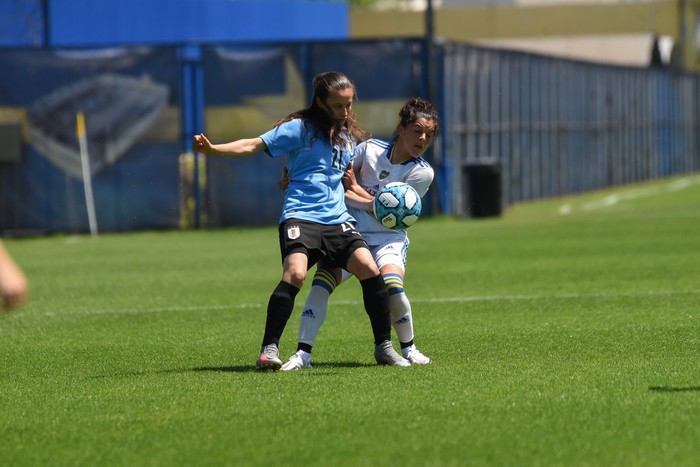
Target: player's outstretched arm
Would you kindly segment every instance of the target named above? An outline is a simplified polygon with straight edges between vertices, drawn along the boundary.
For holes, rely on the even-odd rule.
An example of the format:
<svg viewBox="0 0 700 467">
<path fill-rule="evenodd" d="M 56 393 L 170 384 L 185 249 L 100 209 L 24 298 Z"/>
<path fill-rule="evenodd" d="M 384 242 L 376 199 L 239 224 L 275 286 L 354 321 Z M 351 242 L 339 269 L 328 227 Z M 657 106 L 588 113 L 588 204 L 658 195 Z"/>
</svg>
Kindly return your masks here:
<svg viewBox="0 0 700 467">
<path fill-rule="evenodd" d="M 2 298 L 3 309 L 8 311 L 20 306 L 27 300 L 28 294 L 28 287 L 26 278 L 20 269 L 13 260 L 0 241 L 0 294 Z"/>
<path fill-rule="evenodd" d="M 266 149 L 267 147 L 263 140 L 259 137 L 246 139 L 242 139 L 222 144 L 212 144 L 204 134 L 198 134 L 193 137 L 192 150 L 206 155 L 228 157 L 242 157 L 249 156 Z"/>
</svg>

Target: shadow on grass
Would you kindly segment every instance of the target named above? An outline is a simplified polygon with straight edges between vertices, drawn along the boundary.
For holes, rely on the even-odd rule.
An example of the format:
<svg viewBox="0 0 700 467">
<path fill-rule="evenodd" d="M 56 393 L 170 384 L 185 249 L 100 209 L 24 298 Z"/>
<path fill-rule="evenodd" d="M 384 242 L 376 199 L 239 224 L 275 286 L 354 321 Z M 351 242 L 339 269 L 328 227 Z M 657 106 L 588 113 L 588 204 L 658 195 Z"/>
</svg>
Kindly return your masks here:
<svg viewBox="0 0 700 467">
<path fill-rule="evenodd" d="M 172 370 L 178 372 L 184 372 L 188 371 L 199 372 L 240 372 L 255 371 L 255 367 L 252 365 L 248 365 L 244 366 L 235 366 L 213 367 L 200 367 L 187 370 Z M 363 368 L 377 366 L 375 364 L 352 362 L 323 362 L 319 363 L 313 363 L 313 367 L 310 371 L 314 369 L 323 368 L 337 369 L 338 368 Z"/>
<path fill-rule="evenodd" d="M 690 392 L 700 392 L 700 386 L 679 387 L 665 386 L 650 386 L 648 391 L 657 392 L 669 393 Z"/>
<path fill-rule="evenodd" d="M 114 374 L 94 376 L 93 378 L 104 378 L 130 376 L 144 376 L 158 374 L 167 374 L 207 372 L 217 373 L 237 373 L 256 372 L 255 365 L 241 365 L 239 366 L 212 366 L 177 369 L 170 369 L 147 371 Z M 314 363 L 312 369 L 303 371 L 306 373 L 313 374 L 314 369 L 322 368 L 327 369 L 354 368 L 364 368 L 377 366 L 377 364 L 353 362 L 323 362 L 319 363 Z"/>
</svg>

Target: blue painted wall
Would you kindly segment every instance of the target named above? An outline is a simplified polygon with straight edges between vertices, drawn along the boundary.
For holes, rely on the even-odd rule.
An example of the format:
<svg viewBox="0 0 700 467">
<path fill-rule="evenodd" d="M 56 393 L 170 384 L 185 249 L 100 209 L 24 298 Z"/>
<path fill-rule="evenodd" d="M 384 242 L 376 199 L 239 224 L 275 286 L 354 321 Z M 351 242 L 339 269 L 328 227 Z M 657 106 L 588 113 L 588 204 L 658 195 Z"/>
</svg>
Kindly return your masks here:
<svg viewBox="0 0 700 467">
<path fill-rule="evenodd" d="M 43 0 L 3 0 L 0 4 L 0 46 L 99 47 L 119 45 L 166 44 L 224 42 L 264 42 L 320 40 L 340 40 L 349 38 L 348 7 L 345 2 L 309 0 Z"/>
<path fill-rule="evenodd" d="M 32 46 L 37 47 L 43 45 L 44 35 L 44 29 L 42 0 L 2 0 L 0 3 L 0 47 L 21 47 Z"/>
</svg>

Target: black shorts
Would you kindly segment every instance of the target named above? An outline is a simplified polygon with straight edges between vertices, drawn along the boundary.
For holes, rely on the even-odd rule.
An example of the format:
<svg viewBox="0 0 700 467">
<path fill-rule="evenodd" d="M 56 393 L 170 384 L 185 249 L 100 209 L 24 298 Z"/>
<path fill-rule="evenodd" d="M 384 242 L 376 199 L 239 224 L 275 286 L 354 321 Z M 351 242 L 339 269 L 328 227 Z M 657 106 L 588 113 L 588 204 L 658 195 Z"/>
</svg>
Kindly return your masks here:
<svg viewBox="0 0 700 467">
<path fill-rule="evenodd" d="M 347 222 L 342 224 L 332 225 L 326 225 L 304 220 L 289 219 L 279 224 L 279 238 L 282 261 L 292 253 L 302 252 L 307 255 L 309 269 L 323 258 L 325 264 L 338 267 L 345 268 L 347 262 L 352 253 L 359 248 L 368 248 L 367 243 L 352 223 Z"/>
</svg>

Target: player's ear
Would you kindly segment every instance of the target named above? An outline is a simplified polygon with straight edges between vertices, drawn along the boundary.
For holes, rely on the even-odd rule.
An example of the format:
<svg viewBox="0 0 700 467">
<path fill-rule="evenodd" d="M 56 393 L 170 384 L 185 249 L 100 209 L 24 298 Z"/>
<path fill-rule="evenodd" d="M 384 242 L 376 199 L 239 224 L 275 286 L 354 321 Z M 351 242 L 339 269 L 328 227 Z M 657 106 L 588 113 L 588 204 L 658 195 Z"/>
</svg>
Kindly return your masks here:
<svg viewBox="0 0 700 467">
<path fill-rule="evenodd" d="M 403 125 L 403 124 L 399 124 L 396 130 L 399 137 L 403 136 L 406 130 L 406 126 Z"/>
</svg>

